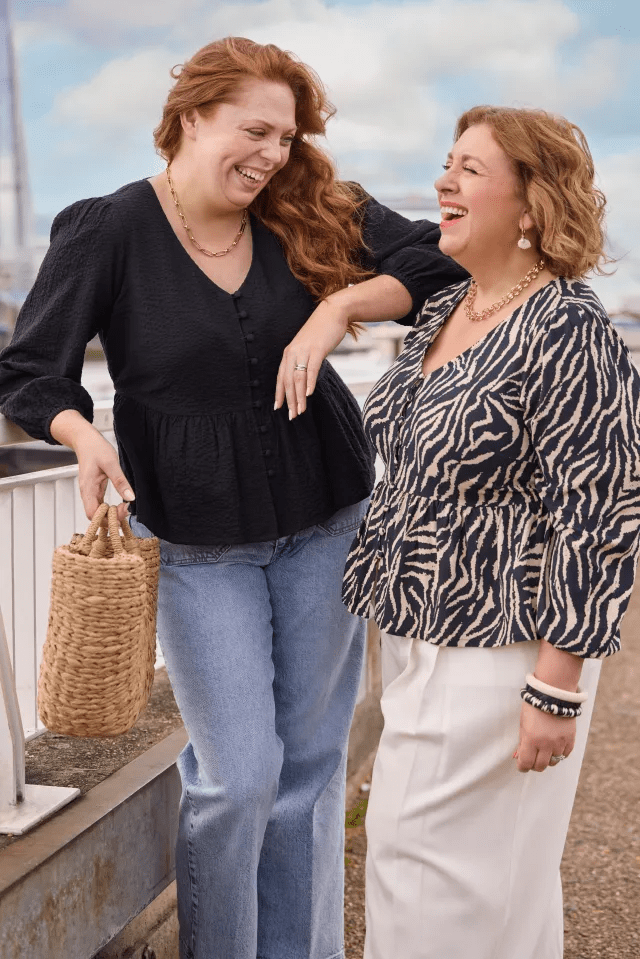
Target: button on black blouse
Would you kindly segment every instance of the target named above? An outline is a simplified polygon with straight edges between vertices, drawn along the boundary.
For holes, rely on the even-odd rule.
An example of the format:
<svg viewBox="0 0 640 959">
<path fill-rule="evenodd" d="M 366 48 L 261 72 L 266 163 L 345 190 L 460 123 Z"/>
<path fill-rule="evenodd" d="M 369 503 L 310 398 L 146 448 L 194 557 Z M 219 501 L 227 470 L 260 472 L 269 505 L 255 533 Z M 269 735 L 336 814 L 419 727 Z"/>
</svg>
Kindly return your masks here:
<svg viewBox="0 0 640 959">
<path fill-rule="evenodd" d="M 136 494 L 135 511 L 140 521 L 164 540 L 192 545 L 267 541 L 294 533 L 369 495 L 373 484 L 372 451 L 363 433 L 360 412 L 354 398 L 330 364 L 325 361 L 306 413 L 289 422 L 287 410 L 273 411 L 276 378 L 282 352 L 313 311 L 314 299 L 292 274 L 277 239 L 252 216 L 253 256 L 248 274 L 236 293 L 228 294 L 210 280 L 185 251 L 166 218 L 151 183 L 141 179 L 106 197 L 79 201 L 61 212 L 53 223 L 50 246 L 38 276 L 18 318 L 12 342 L 0 356 L 0 409 L 32 436 L 54 442 L 48 427 L 61 410 L 73 408 L 91 421 L 94 405 L 80 382 L 86 342 L 99 333 L 115 388 L 114 421 L 122 467 Z M 403 322 L 410 323 L 424 299 L 465 274 L 438 250 L 439 228 L 427 221 L 411 222 L 369 198 L 364 215 L 362 263 L 403 283 L 413 298 L 413 310 Z"/>
</svg>

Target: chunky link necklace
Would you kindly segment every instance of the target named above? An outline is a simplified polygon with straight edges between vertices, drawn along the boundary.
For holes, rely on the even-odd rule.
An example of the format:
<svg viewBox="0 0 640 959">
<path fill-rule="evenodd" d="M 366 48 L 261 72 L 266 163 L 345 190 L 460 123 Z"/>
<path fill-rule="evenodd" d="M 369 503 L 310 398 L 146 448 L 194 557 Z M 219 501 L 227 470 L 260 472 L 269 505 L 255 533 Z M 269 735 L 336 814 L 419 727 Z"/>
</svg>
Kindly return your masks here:
<svg viewBox="0 0 640 959">
<path fill-rule="evenodd" d="M 186 220 L 186 218 L 179 201 L 172 181 L 169 164 L 166 169 L 167 179 L 171 194 L 179 216 L 190 240 L 195 247 L 202 253 L 209 257 L 220 257 L 225 255 L 231 251 L 238 243 L 242 237 L 246 227 L 248 218 L 248 213 L 246 207 L 243 211 L 241 224 L 238 233 L 230 246 L 223 250 L 218 252 L 213 252 L 208 250 L 200 245 L 195 238 Z"/>
<path fill-rule="evenodd" d="M 492 315 L 505 305 L 511 301 L 525 289 L 541 271 L 545 265 L 544 260 L 540 260 L 503 298 L 493 305 L 480 312 L 474 312 L 473 307 L 477 294 L 478 289 L 474 279 L 472 279 L 467 295 L 464 301 L 464 308 L 467 318 L 471 321 L 480 321 L 485 319 Z"/>
</svg>

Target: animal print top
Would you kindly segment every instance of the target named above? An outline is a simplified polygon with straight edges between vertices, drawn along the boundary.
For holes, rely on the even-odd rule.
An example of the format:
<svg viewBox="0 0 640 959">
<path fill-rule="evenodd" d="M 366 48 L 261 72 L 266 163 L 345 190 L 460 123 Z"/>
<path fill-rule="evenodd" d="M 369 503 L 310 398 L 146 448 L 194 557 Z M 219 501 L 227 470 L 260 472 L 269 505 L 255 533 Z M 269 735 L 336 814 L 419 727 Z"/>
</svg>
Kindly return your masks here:
<svg viewBox="0 0 640 959">
<path fill-rule="evenodd" d="M 619 650 L 619 626 L 632 590 L 640 537 L 640 377 L 597 296 L 585 283 L 558 278 L 545 285 L 475 345 L 423 378 L 421 370 L 424 353 L 468 288 L 468 281 L 449 288 L 425 305 L 398 358 L 368 396 L 364 413 L 366 431 L 387 467 L 348 557 L 342 599 L 353 613 L 367 617 L 373 600 L 376 621 L 385 632 L 450 646 L 497 646 L 540 638 L 581 657 L 604 657 Z"/>
</svg>

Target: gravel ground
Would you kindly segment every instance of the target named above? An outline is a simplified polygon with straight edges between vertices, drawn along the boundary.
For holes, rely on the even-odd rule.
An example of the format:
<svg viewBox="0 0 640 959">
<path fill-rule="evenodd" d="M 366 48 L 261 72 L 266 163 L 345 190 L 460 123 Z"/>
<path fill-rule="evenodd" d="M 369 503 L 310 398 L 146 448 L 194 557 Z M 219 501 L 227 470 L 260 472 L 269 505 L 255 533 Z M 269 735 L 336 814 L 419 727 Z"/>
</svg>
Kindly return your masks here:
<svg viewBox="0 0 640 959">
<path fill-rule="evenodd" d="M 562 865 L 565 907 L 565 959 L 640 959 L 640 580 L 632 598 L 622 631 L 623 651 L 604 662 L 591 730 Z M 362 959 L 364 939 L 364 865 L 366 853 L 366 840 L 363 823 L 366 801 L 366 793 L 347 817 L 346 846 L 345 929 L 347 959 Z"/>
</svg>

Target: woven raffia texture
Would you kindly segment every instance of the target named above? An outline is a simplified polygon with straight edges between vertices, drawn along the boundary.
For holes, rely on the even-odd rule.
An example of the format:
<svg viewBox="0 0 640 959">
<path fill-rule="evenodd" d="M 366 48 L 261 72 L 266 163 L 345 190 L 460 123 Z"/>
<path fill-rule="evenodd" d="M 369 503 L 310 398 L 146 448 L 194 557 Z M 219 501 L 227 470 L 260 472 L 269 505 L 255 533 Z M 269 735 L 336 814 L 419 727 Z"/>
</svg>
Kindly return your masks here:
<svg viewBox="0 0 640 959">
<path fill-rule="evenodd" d="M 84 537 L 76 534 L 69 545 L 60 547 L 54 551 L 50 614 L 39 679 L 38 702 L 40 716 L 47 728 L 60 734 L 76 736 L 107 736 L 120 734 L 131 728 L 147 702 L 153 681 L 155 656 L 155 628 L 159 558 L 158 539 L 136 539 L 125 522 L 120 528 L 114 506 L 108 509 L 109 530 L 97 528 L 108 510 L 103 506 L 97 513 Z"/>
</svg>

